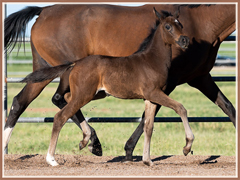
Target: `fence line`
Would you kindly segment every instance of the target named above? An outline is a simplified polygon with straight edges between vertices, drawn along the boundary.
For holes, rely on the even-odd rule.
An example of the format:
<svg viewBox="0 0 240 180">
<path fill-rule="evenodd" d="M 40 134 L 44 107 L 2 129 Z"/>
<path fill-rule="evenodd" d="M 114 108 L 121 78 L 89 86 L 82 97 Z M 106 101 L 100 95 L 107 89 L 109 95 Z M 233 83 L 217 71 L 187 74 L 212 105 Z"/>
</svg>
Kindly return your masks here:
<svg viewBox="0 0 240 180">
<path fill-rule="evenodd" d="M 117 117 L 94 117 L 88 118 L 90 117 L 85 117 L 86 121 L 90 123 L 135 123 L 139 122 L 138 123 L 142 120 L 142 118 L 136 117 L 123 117 L 125 118 Z M 229 118 L 230 117 L 188 117 L 188 121 L 191 122 L 231 122 Z M 22 117 L 24 118 L 19 118 L 18 123 L 52 123 L 54 120 L 54 118 L 50 117 L 25 117 L 27 118 Z M 182 122 L 181 118 L 179 117 L 155 117 L 154 122 L 163 123 L 171 123 Z M 70 119 L 66 122 L 68 123 L 72 123 L 74 122 Z"/>
<path fill-rule="evenodd" d="M 216 82 L 224 81 L 227 82 L 235 81 L 236 79 L 236 77 L 234 76 L 215 76 L 211 78 Z M 23 78 L 6 78 L 5 82 L 10 83 L 20 83 Z M 52 83 L 58 83 L 60 82 L 60 78 L 57 78 L 53 80 Z"/>
<path fill-rule="evenodd" d="M 9 60 L 8 59 L 7 64 L 32 64 L 32 60 Z M 230 63 L 235 64 L 236 63 L 236 59 L 216 59 L 215 63 L 217 64 L 221 63 L 222 64 L 226 63 L 224 64 L 229 64 Z"/>
</svg>

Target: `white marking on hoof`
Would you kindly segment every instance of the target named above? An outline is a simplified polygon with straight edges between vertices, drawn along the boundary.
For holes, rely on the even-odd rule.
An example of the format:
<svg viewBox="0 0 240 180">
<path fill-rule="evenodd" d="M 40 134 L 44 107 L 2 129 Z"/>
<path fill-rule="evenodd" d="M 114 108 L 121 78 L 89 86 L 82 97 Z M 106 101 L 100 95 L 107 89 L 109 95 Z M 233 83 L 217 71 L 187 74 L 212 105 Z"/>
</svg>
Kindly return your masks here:
<svg viewBox="0 0 240 180">
<path fill-rule="evenodd" d="M 48 153 L 46 159 L 47 163 L 52 166 L 58 166 L 59 165 L 55 160 L 55 158 Z"/>
<path fill-rule="evenodd" d="M 3 148 L 5 149 L 7 146 L 10 140 L 11 135 L 14 127 L 12 128 L 9 127 L 4 130 L 3 139 Z"/>
</svg>

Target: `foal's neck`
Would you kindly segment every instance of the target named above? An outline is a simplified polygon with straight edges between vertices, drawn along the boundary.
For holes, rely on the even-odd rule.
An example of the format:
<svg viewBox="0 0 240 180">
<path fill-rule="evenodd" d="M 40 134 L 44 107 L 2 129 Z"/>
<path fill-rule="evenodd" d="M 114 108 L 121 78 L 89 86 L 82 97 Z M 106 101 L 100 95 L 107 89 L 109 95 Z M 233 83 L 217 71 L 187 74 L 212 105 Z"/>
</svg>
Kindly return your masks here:
<svg viewBox="0 0 240 180">
<path fill-rule="evenodd" d="M 148 57 L 147 59 L 148 61 L 163 62 L 171 62 L 172 50 L 171 52 L 172 47 L 171 49 L 172 44 L 169 44 L 163 41 L 162 34 L 161 30 L 160 25 L 159 25 L 156 30 L 151 41 L 149 43 L 148 47 L 142 52 L 141 52 L 143 55 Z"/>
</svg>

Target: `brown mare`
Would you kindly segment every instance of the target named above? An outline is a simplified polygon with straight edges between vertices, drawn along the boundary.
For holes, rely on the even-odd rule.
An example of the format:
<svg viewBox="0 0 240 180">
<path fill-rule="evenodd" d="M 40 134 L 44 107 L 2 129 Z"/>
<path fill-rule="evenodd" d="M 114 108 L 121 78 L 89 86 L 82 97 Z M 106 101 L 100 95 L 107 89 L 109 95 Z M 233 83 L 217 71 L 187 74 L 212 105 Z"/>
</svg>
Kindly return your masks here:
<svg viewBox="0 0 240 180">
<path fill-rule="evenodd" d="M 48 68 L 34 72 L 27 76 L 22 82 L 32 83 L 52 80 L 58 76 L 61 76 L 66 70 L 71 69 L 69 77 L 70 92 L 65 94 L 65 100 L 69 103 L 54 116 L 53 129 L 47 157 L 47 161 L 50 165 L 54 166 L 58 165 L 54 157 L 58 136 L 61 129 L 68 119 L 74 115 L 77 111 L 93 99 L 96 94 L 100 91 L 104 91 L 105 93 L 121 99 L 145 99 L 145 109 L 146 117 L 144 123 L 144 135 L 145 133 L 143 156 L 143 162 L 148 165 L 153 165 L 150 156 L 150 141 L 152 133 L 154 120 L 153 118 L 149 119 L 147 114 L 149 113 L 150 104 L 155 103 L 174 109 L 181 117 L 184 125 L 186 137 L 186 145 L 183 151 L 185 155 L 190 151 L 194 137 L 188 122 L 186 109 L 181 104 L 168 97 L 163 91 L 166 87 L 169 69 L 171 65 L 172 57 L 171 45 L 176 44 L 185 50 L 189 43 L 189 38 L 182 35 L 182 26 L 177 19 L 178 11 L 173 16 L 166 12 L 159 13 L 154 9 L 157 19 L 157 26 L 152 34 L 149 36 L 147 45 L 143 47 L 137 52 L 132 55 L 125 57 L 118 57 L 95 55 L 89 56 L 70 64 L 62 65 Z M 85 147 L 89 140 L 91 133 L 89 126 L 85 124 L 82 128 L 84 137 L 80 144 L 81 149 Z"/>
<path fill-rule="evenodd" d="M 17 40 L 15 39 L 25 34 L 25 25 L 35 14 L 39 16 L 31 31 L 31 40 L 33 59 L 33 70 L 51 66 L 55 66 L 76 60 L 91 55 L 127 56 L 136 52 L 139 46 L 148 35 L 150 30 L 155 24 L 155 19 L 152 12 L 153 6 L 158 10 L 163 9 L 173 13 L 178 9 L 179 5 L 145 5 L 140 7 L 129 7 L 106 5 L 56 5 L 43 8 L 37 7 L 29 7 L 10 16 L 5 20 L 5 49 Z M 235 5 L 218 4 L 216 5 L 180 5 L 180 20 L 184 28 L 182 32 L 190 38 L 190 44 L 187 51 L 183 51 L 178 47 L 173 45 L 172 50 L 172 54 L 173 62 L 169 71 L 168 83 L 165 90 L 165 94 L 169 94 L 174 90 L 176 86 L 185 83 L 198 89 L 214 103 L 218 105 L 231 120 L 235 127 L 235 109 L 233 106 L 220 90 L 211 77 L 210 72 L 214 64 L 218 49 L 222 41 L 235 30 Z M 4 130 L 4 148 L 8 144 L 13 129 L 19 117 L 27 107 L 41 92 L 49 82 L 44 81 L 40 83 L 27 84 L 21 92 L 14 98 Z M 69 92 L 68 79 L 68 75 L 60 76 L 60 84 L 51 101 L 60 108 L 63 108 L 66 104 L 63 97 L 66 92 Z M 126 160 L 132 160 L 132 153 L 139 138 L 143 132 L 143 128 L 145 115 L 143 114 L 141 123 L 125 145 L 126 156 Z M 102 154 L 100 143 L 93 128 L 91 128 L 91 142 L 89 146 L 90 151 L 98 156 Z M 80 122 L 85 120 L 80 110 L 72 118 L 75 123 L 79 126 Z M 160 108 L 160 105 L 151 104 L 151 112 L 149 116 L 153 118 Z M 97 98 L 104 96 L 104 92 L 100 91 Z"/>
</svg>

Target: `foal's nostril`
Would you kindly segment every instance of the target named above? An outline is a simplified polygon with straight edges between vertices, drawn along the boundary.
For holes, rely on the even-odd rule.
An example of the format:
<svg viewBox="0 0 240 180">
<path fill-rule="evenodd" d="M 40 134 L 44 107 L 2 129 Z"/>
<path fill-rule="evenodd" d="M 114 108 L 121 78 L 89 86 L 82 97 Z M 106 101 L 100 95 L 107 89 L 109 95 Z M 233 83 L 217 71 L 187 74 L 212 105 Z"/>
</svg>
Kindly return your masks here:
<svg viewBox="0 0 240 180">
<path fill-rule="evenodd" d="M 189 44 L 189 38 L 187 36 L 183 36 L 181 35 L 179 39 L 179 45 L 182 47 L 187 48 Z"/>
</svg>

